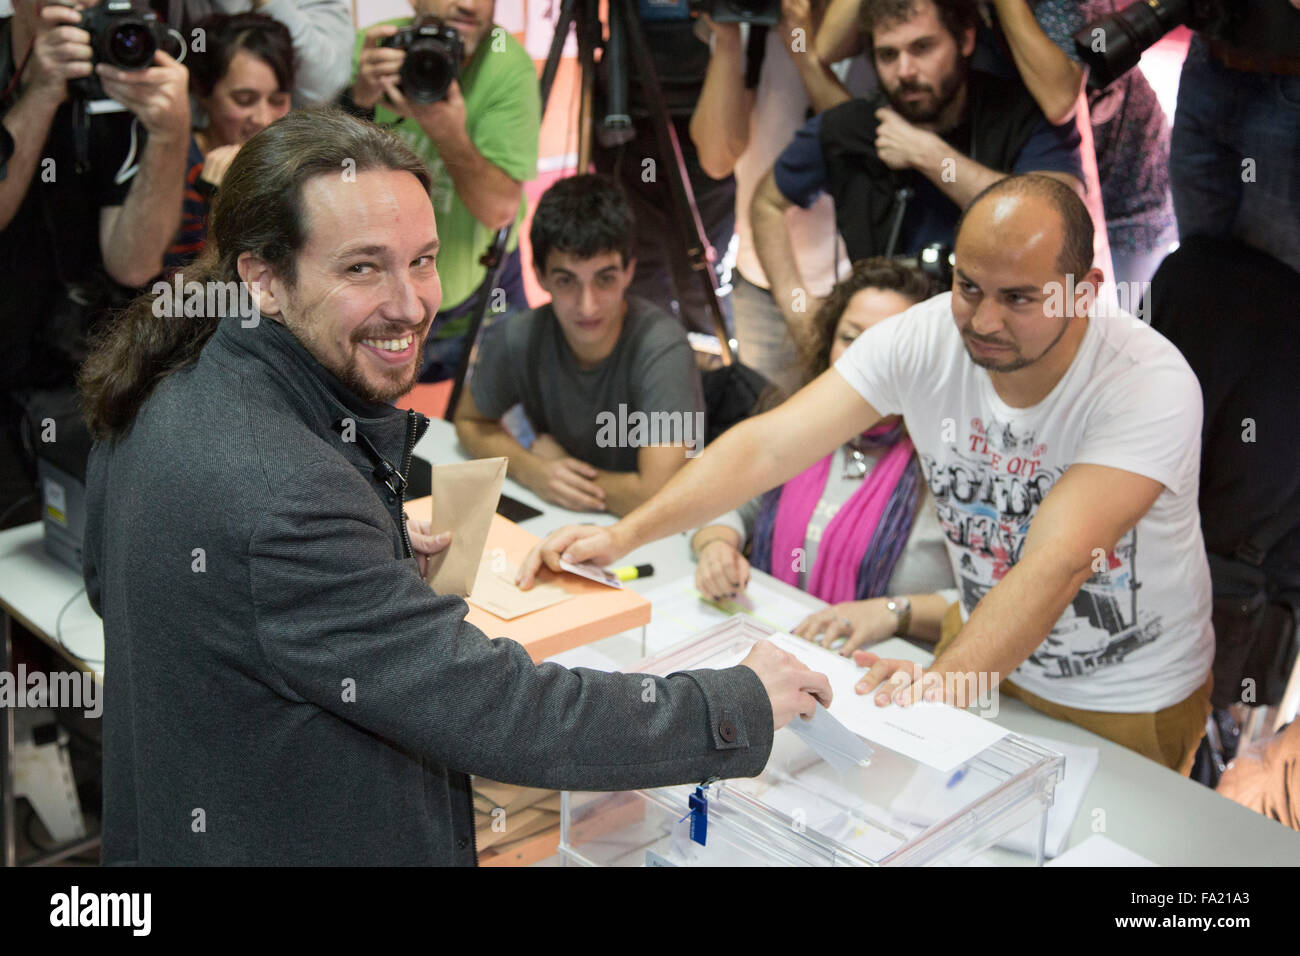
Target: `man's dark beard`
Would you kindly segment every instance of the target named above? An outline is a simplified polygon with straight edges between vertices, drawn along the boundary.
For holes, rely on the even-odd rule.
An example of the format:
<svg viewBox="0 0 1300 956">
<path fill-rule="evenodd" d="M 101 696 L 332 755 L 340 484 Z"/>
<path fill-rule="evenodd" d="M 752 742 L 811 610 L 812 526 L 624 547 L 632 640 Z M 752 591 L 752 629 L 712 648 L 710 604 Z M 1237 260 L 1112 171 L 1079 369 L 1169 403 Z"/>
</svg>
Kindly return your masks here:
<svg viewBox="0 0 1300 956">
<path fill-rule="evenodd" d="M 355 342 L 352 360 L 341 370 L 331 370 L 345 387 L 362 399 L 375 403 L 390 403 L 408 392 L 418 383 L 424 362 L 423 356 L 429 325 L 415 332 L 413 370 L 408 379 L 391 388 L 398 389 L 395 394 L 377 393 L 360 373 L 360 361 L 357 350 L 362 347 L 360 342 Z M 396 338 L 401 337 L 395 335 L 389 337 Z M 383 336 L 366 336 L 378 338 Z"/>
<path fill-rule="evenodd" d="M 416 354 L 413 359 L 413 370 L 408 378 L 391 387 L 393 394 L 388 394 L 391 388 L 386 388 L 382 394 L 375 391 L 360 373 L 360 361 L 357 350 L 362 347 L 358 338 L 352 341 L 353 350 L 351 360 L 342 368 L 334 368 L 322 361 L 311 346 L 311 338 L 305 329 L 298 327 L 298 321 L 289 322 L 287 315 L 282 323 L 314 357 L 319 364 L 357 397 L 372 403 L 389 403 L 408 392 L 417 384 L 424 363 L 423 354 L 431 324 L 431 320 L 413 330 Z M 364 337 L 381 338 L 386 337 L 372 330 Z M 385 335 L 389 338 L 400 338 L 406 332 Z M 294 301 L 291 297 L 287 306 L 297 312 Z"/>
<path fill-rule="evenodd" d="M 366 401 L 374 403 L 390 403 L 411 390 L 418 382 L 423 362 L 423 348 L 417 350 L 413 365 L 413 370 L 408 380 L 392 388 L 397 389 L 394 394 L 387 394 L 387 388 L 383 394 L 375 392 L 359 372 L 359 361 L 355 359 L 343 370 L 334 373 L 344 385 L 354 394 Z"/>
<path fill-rule="evenodd" d="M 1029 365 L 1033 362 L 1020 356 L 1007 362 L 998 363 L 998 360 L 978 357 L 970 348 L 968 340 L 966 346 L 968 356 L 975 365 L 993 372 L 1006 373 L 1017 371 Z"/>
<path fill-rule="evenodd" d="M 1042 360 L 1061 341 L 1069 327 L 1069 321 L 1063 323 L 1057 335 L 1049 345 L 1036 358 L 1027 359 L 1020 355 L 1016 358 L 1004 363 L 998 363 L 994 360 L 979 358 L 971 351 L 967 340 L 966 344 L 968 355 L 974 364 L 992 372 L 1009 373 L 1028 367 Z M 964 340 L 968 339 L 967 335 L 963 336 Z"/>
<path fill-rule="evenodd" d="M 934 106 L 927 109 L 923 103 L 909 103 L 902 98 L 903 94 L 909 92 L 927 92 L 931 89 L 925 85 L 919 87 L 902 84 L 892 90 L 886 90 L 886 96 L 892 108 L 905 119 L 913 124 L 930 123 L 936 122 L 961 91 L 967 80 L 970 65 L 966 59 L 959 59 L 955 70 L 941 85 L 934 102 Z"/>
</svg>

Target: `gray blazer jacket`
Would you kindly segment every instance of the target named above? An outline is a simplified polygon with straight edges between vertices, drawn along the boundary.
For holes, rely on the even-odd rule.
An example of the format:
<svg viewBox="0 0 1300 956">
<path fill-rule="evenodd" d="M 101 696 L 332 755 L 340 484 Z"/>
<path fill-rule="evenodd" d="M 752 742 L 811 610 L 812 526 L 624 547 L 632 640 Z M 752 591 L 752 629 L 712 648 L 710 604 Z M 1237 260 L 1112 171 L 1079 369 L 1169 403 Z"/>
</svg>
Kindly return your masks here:
<svg viewBox="0 0 1300 956">
<path fill-rule="evenodd" d="M 194 365 L 165 379 L 143 405 L 130 431 L 115 443 L 95 446 L 89 466 L 84 575 L 91 604 L 104 620 L 106 647 L 103 860 L 112 864 L 473 864 L 476 859 L 469 773 L 515 784 L 568 789 L 641 788 L 757 774 L 766 763 L 774 733 L 770 703 L 756 674 L 746 667 L 654 677 L 654 695 L 646 694 L 642 677 L 534 664 L 519 643 L 490 638 L 463 620 L 468 608 L 460 597 L 437 595 L 423 582 L 405 539 L 400 478 L 384 473 L 380 458 L 404 474 L 425 420 L 417 414 L 361 401 L 328 373 L 282 325 L 268 319 L 248 330 L 234 316 L 224 320 Z M 335 426 L 348 417 L 355 422 L 356 441 L 345 442 Z"/>
</svg>

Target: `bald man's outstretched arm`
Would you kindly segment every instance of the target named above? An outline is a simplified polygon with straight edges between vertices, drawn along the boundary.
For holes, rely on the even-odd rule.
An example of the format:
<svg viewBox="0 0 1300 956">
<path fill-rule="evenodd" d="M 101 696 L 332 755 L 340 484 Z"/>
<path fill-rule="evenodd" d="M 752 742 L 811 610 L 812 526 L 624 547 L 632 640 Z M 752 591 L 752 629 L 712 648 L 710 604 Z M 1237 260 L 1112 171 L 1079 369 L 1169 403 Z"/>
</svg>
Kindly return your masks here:
<svg viewBox="0 0 1300 956">
<path fill-rule="evenodd" d="M 605 566 L 642 544 L 699 526 L 795 476 L 848 440 L 878 422 L 882 416 L 832 368 L 773 410 L 735 426 L 681 470 L 655 495 L 612 527 L 567 526 L 552 533 L 534 549 L 522 565 L 518 580 L 521 587 L 529 588 L 542 563 L 558 572 L 561 557 L 574 562 L 592 561 Z"/>
</svg>

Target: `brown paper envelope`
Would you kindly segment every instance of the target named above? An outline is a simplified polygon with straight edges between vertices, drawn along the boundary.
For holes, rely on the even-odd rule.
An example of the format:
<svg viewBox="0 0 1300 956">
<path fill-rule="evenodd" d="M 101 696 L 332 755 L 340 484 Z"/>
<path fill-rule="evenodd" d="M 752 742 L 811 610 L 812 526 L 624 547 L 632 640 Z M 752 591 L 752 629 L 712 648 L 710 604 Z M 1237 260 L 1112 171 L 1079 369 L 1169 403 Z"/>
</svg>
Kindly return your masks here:
<svg viewBox="0 0 1300 956">
<path fill-rule="evenodd" d="M 447 549 L 430 557 L 426 579 L 435 592 L 466 597 L 472 592 L 479 569 L 486 539 L 498 503 L 507 465 L 507 458 L 499 457 L 434 465 L 432 469 L 433 531 L 451 530 L 453 536 Z"/>
<path fill-rule="evenodd" d="M 504 563 L 501 571 L 493 571 L 493 555 L 484 554 L 480 571 L 468 602 L 504 620 L 510 620 L 569 599 L 573 595 L 554 584 L 539 584 L 527 591 L 520 590 L 513 582 L 518 569 L 516 565 Z"/>
<path fill-rule="evenodd" d="M 556 575 L 548 570 L 543 573 L 543 579 L 560 587 L 575 598 L 508 621 L 472 604 L 465 619 L 491 637 L 508 636 L 520 643 L 536 663 L 562 651 L 647 624 L 650 620 L 650 602 L 635 590 L 609 588 L 567 573 Z M 521 562 L 539 541 L 538 537 L 500 515 L 494 514 L 484 549 L 494 557 L 503 551 L 508 562 Z M 431 496 L 407 502 L 410 515 L 427 518 L 433 514 L 433 503 Z"/>
</svg>

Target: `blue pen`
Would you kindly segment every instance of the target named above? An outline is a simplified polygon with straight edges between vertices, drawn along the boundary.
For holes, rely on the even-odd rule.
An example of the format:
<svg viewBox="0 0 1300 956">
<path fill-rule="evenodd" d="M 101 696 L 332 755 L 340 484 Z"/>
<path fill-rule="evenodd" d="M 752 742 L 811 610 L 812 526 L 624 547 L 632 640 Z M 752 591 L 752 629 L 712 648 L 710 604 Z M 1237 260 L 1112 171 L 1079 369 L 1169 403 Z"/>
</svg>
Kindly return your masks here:
<svg viewBox="0 0 1300 956">
<path fill-rule="evenodd" d="M 950 789 L 960 783 L 963 778 L 967 775 L 968 770 L 968 766 L 963 766 L 955 772 L 946 785 L 946 789 Z"/>
</svg>

